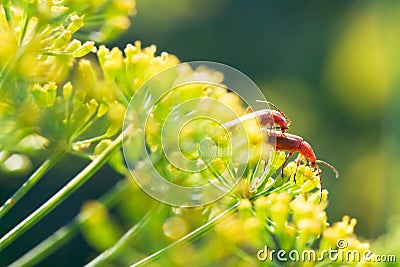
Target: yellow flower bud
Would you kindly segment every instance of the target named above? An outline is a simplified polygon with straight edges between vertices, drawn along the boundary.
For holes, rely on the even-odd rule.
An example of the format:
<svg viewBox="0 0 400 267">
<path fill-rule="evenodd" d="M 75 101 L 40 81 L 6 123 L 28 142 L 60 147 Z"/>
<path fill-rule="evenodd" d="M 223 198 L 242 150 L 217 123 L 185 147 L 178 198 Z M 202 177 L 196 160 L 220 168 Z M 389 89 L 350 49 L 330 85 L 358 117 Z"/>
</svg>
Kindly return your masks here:
<svg viewBox="0 0 400 267">
<path fill-rule="evenodd" d="M 308 180 L 304 183 L 303 184 L 301 189 L 303 194 L 304 193 L 305 193 L 310 191 L 316 188 L 319 188 L 320 186 L 320 185 L 319 181 L 312 180 Z"/>
<path fill-rule="evenodd" d="M 136 46 L 134 46 L 131 44 L 127 44 L 126 49 L 125 47 L 124 52 L 126 56 L 126 58 L 130 58 L 134 56 L 136 54 L 137 50 Z"/>
<path fill-rule="evenodd" d="M 41 87 L 40 84 L 36 83 L 37 84 L 34 84 L 31 90 L 34 97 L 35 101 L 39 106 L 44 107 L 46 104 L 44 96 L 42 89 L 42 85 Z"/>
<path fill-rule="evenodd" d="M 101 103 L 98 110 L 97 115 L 97 117 L 101 117 L 108 112 L 109 108 L 109 106 L 105 103 Z"/>
<path fill-rule="evenodd" d="M 57 38 L 54 43 L 54 48 L 58 48 L 62 47 L 70 42 L 71 37 L 72 35 L 71 31 L 67 30 L 63 30 L 62 32 Z"/>
<path fill-rule="evenodd" d="M 218 172 L 218 174 L 223 174 L 227 167 L 227 162 L 222 159 L 218 157 L 216 158 L 215 158 L 211 165 L 212 168 Z"/>
<path fill-rule="evenodd" d="M 291 161 L 293 162 L 291 162 L 285 166 L 284 171 L 283 169 L 284 176 L 292 176 L 290 175 L 294 174 L 295 170 L 296 170 L 296 166 L 295 162 Z"/>
<path fill-rule="evenodd" d="M 180 238 L 184 236 L 188 232 L 189 228 L 187 224 L 186 220 L 180 217 L 169 217 L 164 223 L 162 227 L 164 234 L 171 239 L 175 240 Z"/>
<path fill-rule="evenodd" d="M 64 6 L 60 6 L 53 5 L 50 9 L 52 13 L 61 15 L 63 13 L 68 12 L 69 8 Z"/>
<path fill-rule="evenodd" d="M 134 1 L 118 0 L 114 0 L 113 3 L 113 4 L 116 8 L 124 13 L 131 15 L 134 15 L 136 11 L 136 2 Z"/>
<path fill-rule="evenodd" d="M 95 53 L 97 49 L 96 48 L 93 41 L 88 41 L 86 42 L 72 53 L 73 57 L 77 58 L 82 57 L 86 55 L 91 52 Z"/>
<path fill-rule="evenodd" d="M 101 45 L 98 50 L 97 53 L 98 58 L 99 56 L 100 64 L 103 60 L 104 62 L 105 57 L 110 51 L 106 46 L 102 45 Z"/>
<path fill-rule="evenodd" d="M 86 97 L 86 93 L 83 91 L 77 91 L 74 96 L 73 103 L 73 109 L 76 110 L 82 105 Z"/>
<path fill-rule="evenodd" d="M 97 108 L 99 104 L 98 103 L 95 99 L 91 99 L 88 104 L 90 108 L 91 112 L 92 111 L 91 113 L 93 113 L 97 111 Z"/>
<path fill-rule="evenodd" d="M 130 24 L 130 19 L 124 16 L 115 16 L 107 20 L 107 23 L 104 24 L 100 31 L 101 34 L 99 40 L 103 41 L 108 40 L 110 40 L 114 38 L 118 35 L 125 30 L 129 28 Z"/>
<path fill-rule="evenodd" d="M 238 207 L 238 210 L 250 210 L 252 209 L 252 205 L 249 199 L 242 199 L 242 201 L 241 199 Z"/>
<path fill-rule="evenodd" d="M 289 212 L 289 203 L 291 199 L 290 195 L 285 191 L 278 194 L 272 194 L 267 197 L 270 201 L 269 210 L 269 215 L 272 221 L 273 220 L 276 224 L 276 228 L 277 234 L 281 234 L 284 229 L 284 225 L 285 225 L 288 218 Z"/>
<path fill-rule="evenodd" d="M 63 87 L 63 96 L 65 100 L 69 100 L 72 94 L 73 88 L 73 87 L 71 83 L 72 82 L 70 82 L 66 83 Z"/>
<path fill-rule="evenodd" d="M 185 186 L 192 187 L 196 186 L 200 186 L 204 185 L 207 180 L 203 179 L 203 177 L 198 173 L 193 173 L 195 174 L 191 174 L 185 182 Z"/>
<path fill-rule="evenodd" d="M 222 222 L 217 224 L 215 228 L 216 234 L 220 236 L 222 238 L 229 241 L 237 244 L 238 243 L 242 242 L 246 238 L 244 234 L 243 233 L 243 227 L 242 223 L 240 219 L 234 216 L 232 216 L 227 218 L 223 221 Z"/>
<path fill-rule="evenodd" d="M 123 52 L 116 47 L 111 50 L 111 52 L 106 55 L 104 62 L 102 66 L 104 71 L 109 77 L 111 79 L 117 75 L 124 67 L 124 62 L 122 54 L 122 53 Z"/>
<path fill-rule="evenodd" d="M 311 194 L 311 196 L 309 196 L 308 201 L 315 204 L 323 205 L 323 207 L 326 207 L 327 203 L 327 199 L 328 191 L 325 189 L 323 189 L 322 192 L 322 197 L 319 190 Z"/>
<path fill-rule="evenodd" d="M 31 90 L 35 100 L 38 105 L 42 107 L 49 107 L 53 106 L 54 103 L 56 98 L 57 88 L 56 84 L 54 82 L 50 82 L 50 83 L 43 85 L 45 86 L 41 86 L 38 84 L 34 84 L 34 85 Z"/>
<path fill-rule="evenodd" d="M 67 30 L 71 31 L 72 34 L 79 30 L 84 24 L 83 20 L 83 16 L 79 16 L 75 14 L 70 16 L 71 23 L 68 25 Z"/>
<path fill-rule="evenodd" d="M 259 247 L 265 245 L 264 243 L 263 245 L 263 236 L 262 234 L 265 229 L 264 229 L 263 225 L 263 221 L 256 217 L 250 217 L 245 220 L 243 224 L 243 230 L 244 228 L 246 238 L 250 244 L 251 243 L 254 247 Z"/>
<path fill-rule="evenodd" d="M 53 82 L 49 82 L 51 83 L 46 84 L 43 88 L 45 95 L 45 97 L 46 107 L 50 107 L 53 106 L 54 103 L 56 98 L 57 90 L 57 85 Z"/>
<path fill-rule="evenodd" d="M 107 129 L 106 134 L 108 136 L 112 136 L 116 134 L 120 129 L 120 127 L 119 126 L 115 124 L 111 124 Z"/>
<path fill-rule="evenodd" d="M 125 113 L 126 108 L 121 104 L 117 102 L 114 102 L 110 104 L 108 113 L 107 114 L 110 120 L 114 123 L 118 125 L 122 126 L 123 121 Z"/>
<path fill-rule="evenodd" d="M 81 43 L 79 40 L 74 39 L 70 44 L 66 47 L 65 52 L 70 53 L 72 53 L 81 47 L 82 44 Z"/>
</svg>

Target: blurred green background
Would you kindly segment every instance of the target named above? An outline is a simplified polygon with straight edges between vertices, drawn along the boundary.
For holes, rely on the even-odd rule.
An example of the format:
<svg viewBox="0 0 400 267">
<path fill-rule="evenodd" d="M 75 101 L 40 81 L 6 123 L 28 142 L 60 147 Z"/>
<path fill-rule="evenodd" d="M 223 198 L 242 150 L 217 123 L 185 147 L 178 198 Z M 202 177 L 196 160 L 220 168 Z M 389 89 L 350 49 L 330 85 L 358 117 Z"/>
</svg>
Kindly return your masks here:
<svg viewBox="0 0 400 267">
<path fill-rule="evenodd" d="M 144 46 L 156 44 L 159 51 L 165 51 L 177 55 L 182 61 L 205 60 L 220 62 L 237 68 L 253 79 L 264 93 L 266 98 L 275 104 L 292 119 L 291 133 L 300 135 L 312 145 L 317 157 L 334 165 L 340 172 L 340 179 L 335 181 L 333 173 L 323 167 L 322 175 L 325 188 L 329 190 L 330 204 L 327 211 L 330 222 L 340 220 L 345 213 L 358 219 L 356 233 L 368 239 L 374 239 L 385 232 L 387 220 L 400 213 L 398 190 L 399 186 L 400 158 L 400 67 L 400 3 L 395 1 L 280 1 L 184 0 L 137 0 L 138 13 L 132 20 L 132 27 L 124 36 L 108 46 L 116 45 L 122 48 L 136 40 L 141 40 Z M 104 168 L 75 194 L 3 253 L 19 255 L 15 248 L 25 251 L 69 220 L 80 210 L 83 201 L 99 196 L 121 177 L 108 168 Z M 51 171 L 2 223 L 9 225 L 20 220 L 58 189 L 87 163 L 72 157 L 63 159 L 63 164 Z M 56 259 L 69 265 L 83 264 L 91 250 L 84 242 L 81 236 L 43 262 L 49 264 Z M 1 196 L 9 196 L 25 177 L 12 176 L 2 180 Z M 33 165 L 39 164 L 43 159 L 37 158 Z"/>
</svg>

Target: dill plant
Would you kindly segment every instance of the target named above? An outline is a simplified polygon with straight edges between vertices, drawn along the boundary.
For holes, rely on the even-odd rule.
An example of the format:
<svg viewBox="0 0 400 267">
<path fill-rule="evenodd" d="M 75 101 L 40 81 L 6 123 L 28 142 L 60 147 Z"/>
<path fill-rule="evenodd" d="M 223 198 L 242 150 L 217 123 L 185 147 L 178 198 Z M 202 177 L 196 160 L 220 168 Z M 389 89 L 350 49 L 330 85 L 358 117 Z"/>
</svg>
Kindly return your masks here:
<svg viewBox="0 0 400 267">
<path fill-rule="evenodd" d="M 0 238 L 0 250 L 4 249 L 41 220 L 108 163 L 122 176 L 129 177 L 121 152 L 123 119 L 130 99 L 145 81 L 153 75 L 179 63 L 178 57 L 164 52 L 157 56 L 155 46 L 141 47 L 139 40 L 123 49 L 95 45 L 115 38 L 129 27 L 129 17 L 135 13 L 135 2 L 126 0 L 80 1 L 30 1 L 1 1 L 0 24 L 0 138 L 1 162 L 4 172 L 25 171 L 36 150 L 45 151 L 47 158 L 0 208 L 0 219 L 5 216 L 13 207 L 67 153 L 88 159 L 90 163 L 49 199 Z M 124 178 L 99 199 L 83 203 L 81 212 L 71 221 L 27 252 L 21 251 L 21 258 L 8 260 L 11 266 L 31 266 L 40 262 L 79 233 L 99 253 L 87 262 L 88 266 L 104 265 L 109 266 L 138 266 L 151 262 L 155 266 L 261 266 L 287 265 L 275 258 L 265 262 L 256 259 L 257 251 L 264 248 L 302 251 L 310 249 L 316 252 L 338 248 L 337 240 L 344 239 L 348 244 L 347 248 L 363 252 L 369 249 L 369 244 L 360 242 L 354 233 L 355 220 L 345 216 L 342 221 L 330 224 L 325 212 L 328 191 L 324 190 L 320 201 L 319 178 L 313 170 L 302 164 L 297 171 L 297 184 L 293 180 L 296 163 L 290 162 L 284 170 L 284 177 L 277 171 L 283 164 L 285 156 L 284 152 L 276 152 L 269 172 L 262 175 L 255 165 L 250 165 L 236 188 L 224 198 L 210 205 L 188 209 L 161 204 L 146 195 L 135 185 Z M 205 97 L 222 101 L 239 114 L 245 112 L 236 96 L 221 87 L 208 88 L 198 85 L 180 92 L 179 98 Z M 171 97 L 164 105 L 158 117 L 150 119 L 147 130 L 150 134 L 146 140 L 151 150 L 157 152 L 159 147 L 160 124 L 175 101 Z M 302 262 L 302 266 L 341 266 L 345 265 L 368 266 L 369 262 L 325 260 L 320 262 Z M 189 145 L 201 129 L 211 136 L 210 127 L 195 125 L 186 134 L 187 156 L 197 157 Z M 207 69 L 189 70 L 180 79 L 199 74 L 213 76 L 220 82 L 224 79 L 220 74 Z M 156 167 L 172 178 L 176 172 L 165 160 Z M 6 163 L 16 158 L 27 163 L 11 168 Z M 136 150 L 127 157 L 138 157 Z M 257 189 L 251 185 L 259 178 Z M 189 182 L 199 177 L 186 177 Z M 144 141 L 139 137 L 131 142 Z M 203 176 L 214 175 L 206 172 Z"/>
</svg>

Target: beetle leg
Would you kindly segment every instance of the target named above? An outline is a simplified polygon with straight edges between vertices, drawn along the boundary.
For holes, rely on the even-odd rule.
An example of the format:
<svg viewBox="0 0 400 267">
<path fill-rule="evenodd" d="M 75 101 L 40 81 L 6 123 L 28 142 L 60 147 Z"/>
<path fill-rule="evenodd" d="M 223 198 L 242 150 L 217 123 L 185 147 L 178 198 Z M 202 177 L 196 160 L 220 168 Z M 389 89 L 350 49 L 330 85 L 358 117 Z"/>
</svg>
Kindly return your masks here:
<svg viewBox="0 0 400 267">
<path fill-rule="evenodd" d="M 296 184 L 296 180 L 297 170 L 299 166 L 301 161 L 301 158 L 300 153 L 296 160 L 296 168 L 295 170 L 293 179 Z"/>
<path fill-rule="evenodd" d="M 244 115 L 248 114 L 253 113 L 253 108 L 250 106 L 248 106 L 245 111 L 244 114 Z"/>
<path fill-rule="evenodd" d="M 285 159 L 284 163 L 282 164 L 281 173 L 282 179 L 284 176 L 283 171 L 286 164 L 288 160 L 293 154 L 293 152 L 289 152 L 286 158 Z"/>
<path fill-rule="evenodd" d="M 318 173 L 317 175 L 319 176 L 320 188 L 320 198 L 319 202 L 321 203 L 322 199 L 322 184 L 321 171 L 318 165 L 316 165 L 317 171 L 318 169 Z"/>
</svg>

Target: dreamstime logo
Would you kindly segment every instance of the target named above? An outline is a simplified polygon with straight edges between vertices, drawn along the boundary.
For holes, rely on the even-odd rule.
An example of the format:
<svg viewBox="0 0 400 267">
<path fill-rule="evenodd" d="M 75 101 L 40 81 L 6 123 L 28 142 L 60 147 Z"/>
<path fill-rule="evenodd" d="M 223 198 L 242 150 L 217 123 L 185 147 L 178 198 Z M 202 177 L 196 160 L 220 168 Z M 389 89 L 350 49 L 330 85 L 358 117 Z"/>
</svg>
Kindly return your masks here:
<svg viewBox="0 0 400 267">
<path fill-rule="evenodd" d="M 261 91 L 246 75 L 229 66 L 212 62 L 190 62 L 177 65 L 156 74 L 142 85 L 131 100 L 125 116 L 123 144 L 124 156 L 132 177 L 146 193 L 158 200 L 168 204 L 185 207 L 198 206 L 212 202 L 220 198 L 232 189 L 243 175 L 249 163 L 258 165 L 262 161 L 269 162 L 274 146 L 273 142 L 265 138 L 260 145 L 255 145 L 257 131 L 250 128 L 238 119 L 246 107 L 251 106 L 256 109 L 265 109 L 267 104 L 259 104 L 256 100 L 265 100 Z M 253 136 L 249 136 L 250 131 Z"/>
<path fill-rule="evenodd" d="M 362 252 L 358 250 L 348 248 L 348 241 L 344 239 L 339 239 L 336 244 L 338 248 L 334 249 L 330 248 L 327 250 L 323 250 L 319 252 L 310 249 L 306 249 L 300 252 L 296 250 L 289 250 L 291 251 L 269 249 L 267 246 L 257 252 L 257 256 L 258 260 L 262 261 L 297 262 L 321 262 L 327 260 L 334 262 L 359 262 L 363 261 L 368 262 L 396 262 L 396 255 L 377 255 L 370 251 L 371 250 L 366 250 Z"/>
</svg>

